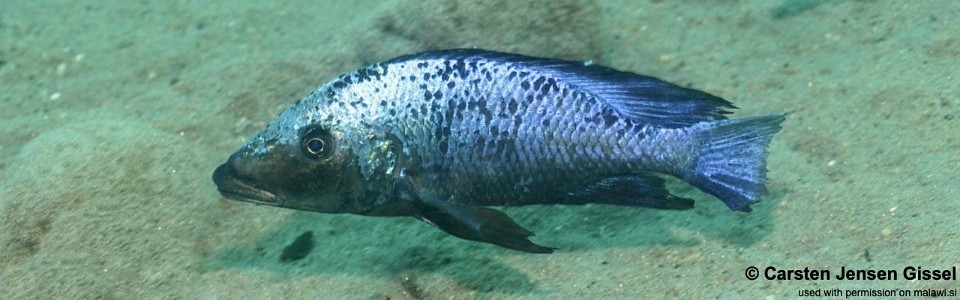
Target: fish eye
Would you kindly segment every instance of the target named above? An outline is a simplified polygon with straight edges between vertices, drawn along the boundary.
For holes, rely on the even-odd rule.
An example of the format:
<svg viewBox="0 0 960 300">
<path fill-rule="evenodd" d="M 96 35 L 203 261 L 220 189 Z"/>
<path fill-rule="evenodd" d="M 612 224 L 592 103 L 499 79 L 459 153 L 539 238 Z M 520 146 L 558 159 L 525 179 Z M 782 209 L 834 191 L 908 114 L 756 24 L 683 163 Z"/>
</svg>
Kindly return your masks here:
<svg viewBox="0 0 960 300">
<path fill-rule="evenodd" d="M 315 127 L 306 131 L 301 140 L 301 151 L 307 156 L 313 159 L 323 159 L 328 157 L 333 153 L 334 145 L 333 136 L 325 130 Z"/>
</svg>

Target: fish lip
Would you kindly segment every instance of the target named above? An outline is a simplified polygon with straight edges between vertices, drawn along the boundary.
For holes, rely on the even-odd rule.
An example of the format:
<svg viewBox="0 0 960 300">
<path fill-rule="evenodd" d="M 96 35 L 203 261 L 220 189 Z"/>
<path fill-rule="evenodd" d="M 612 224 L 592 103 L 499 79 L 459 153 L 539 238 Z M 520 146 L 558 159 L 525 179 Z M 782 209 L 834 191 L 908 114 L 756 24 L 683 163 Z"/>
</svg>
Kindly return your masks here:
<svg viewBox="0 0 960 300">
<path fill-rule="evenodd" d="M 219 193 L 225 198 L 238 201 L 269 205 L 278 205 L 281 199 L 278 195 L 272 192 L 259 188 L 249 180 L 238 175 L 228 162 L 220 165 L 214 172 L 212 178 L 216 186 Z"/>
<path fill-rule="evenodd" d="M 256 190 L 252 193 L 247 190 L 238 190 L 240 189 L 230 190 L 218 187 L 218 192 L 225 198 L 238 201 L 248 202 L 256 204 L 273 205 L 277 205 L 279 199 L 275 194 L 262 190 Z"/>
</svg>

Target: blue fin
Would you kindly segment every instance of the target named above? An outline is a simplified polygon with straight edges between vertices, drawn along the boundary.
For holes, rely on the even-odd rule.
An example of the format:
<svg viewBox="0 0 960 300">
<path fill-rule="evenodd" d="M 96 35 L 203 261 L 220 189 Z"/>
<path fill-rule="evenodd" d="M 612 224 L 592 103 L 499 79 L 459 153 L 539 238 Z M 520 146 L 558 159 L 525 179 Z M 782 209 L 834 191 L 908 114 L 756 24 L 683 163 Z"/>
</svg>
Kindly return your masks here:
<svg viewBox="0 0 960 300">
<path fill-rule="evenodd" d="M 569 204 L 598 203 L 616 205 L 646 207 L 658 209 L 677 210 L 684 210 L 693 208 L 694 203 L 693 199 L 678 197 L 670 194 L 664 186 L 664 180 L 653 175 L 645 174 L 643 175 L 634 175 L 613 177 L 602 180 L 596 184 L 582 191 L 569 194 L 567 200 Z"/>
<path fill-rule="evenodd" d="M 696 139 L 700 141 L 697 151 L 693 154 L 694 168 L 683 175 L 684 180 L 704 191 L 718 197 L 731 209 L 737 211 L 751 211 L 750 205 L 756 202 L 765 191 L 766 156 L 768 146 L 774 134 L 780 130 L 780 124 L 785 120 L 786 114 L 771 115 L 724 120 L 698 124 L 691 127 Z"/>
<path fill-rule="evenodd" d="M 736 108 L 733 104 L 721 98 L 697 90 L 681 87 L 655 78 L 596 65 L 587 65 L 581 62 L 534 57 L 475 49 L 453 49 L 414 54 L 400 57 L 390 60 L 386 64 L 414 59 L 448 59 L 469 62 L 475 61 L 512 64 L 531 70 L 533 75 L 547 76 L 571 85 L 596 96 L 625 118 L 664 128 L 674 128 L 685 127 L 701 122 L 726 119 L 725 115 Z"/>
<path fill-rule="evenodd" d="M 730 113 L 730 109 L 736 108 L 733 104 L 721 98 L 697 90 L 681 87 L 661 80 L 657 78 L 619 71 L 601 66 L 564 65 L 552 67 L 566 75 L 567 81 L 595 95 L 625 118 L 663 128 L 674 128 L 685 127 L 702 122 L 726 119 L 725 115 Z"/>
</svg>

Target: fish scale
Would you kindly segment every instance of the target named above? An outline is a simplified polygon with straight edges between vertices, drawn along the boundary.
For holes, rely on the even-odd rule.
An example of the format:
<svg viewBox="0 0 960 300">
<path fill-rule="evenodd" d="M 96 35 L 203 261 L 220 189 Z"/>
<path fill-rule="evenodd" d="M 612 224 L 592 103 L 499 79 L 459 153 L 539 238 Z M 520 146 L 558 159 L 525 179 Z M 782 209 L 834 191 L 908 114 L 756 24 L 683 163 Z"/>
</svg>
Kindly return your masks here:
<svg viewBox="0 0 960 300">
<path fill-rule="evenodd" d="M 517 122 L 517 120 L 533 120 L 535 116 L 526 114 L 529 107 L 542 107 L 544 112 L 548 111 L 550 102 L 543 101 L 558 96 L 554 93 L 539 94 L 541 101 L 537 102 L 534 93 L 544 91 L 535 89 L 543 85 L 543 77 L 524 78 L 517 76 L 517 82 L 506 81 L 502 86 L 493 85 L 490 89 L 508 91 L 505 95 L 492 95 L 486 103 L 498 108 L 493 112 L 497 117 L 493 119 L 491 124 L 479 118 L 471 119 L 455 119 L 450 123 L 456 123 L 456 128 L 448 138 L 455 141 L 454 153 L 434 152 L 426 152 L 444 156 L 436 158 L 451 166 L 450 173 L 461 175 L 461 181 L 473 182 L 487 178 L 497 178 L 494 182 L 475 184 L 478 186 L 504 186 L 503 189 L 493 190 L 498 195 L 485 195 L 481 192 L 468 189 L 457 190 L 459 193 L 475 195 L 483 199 L 495 199 L 504 200 L 522 196 L 518 193 L 523 191 L 522 183 L 506 187 L 502 182 L 523 182 L 523 178 L 538 177 L 539 181 L 549 181 L 557 179 L 542 175 L 573 171 L 576 167 L 572 156 L 561 160 L 549 160 L 550 156 L 545 155 L 544 150 L 561 147 L 562 143 L 550 144 L 542 144 L 538 147 L 522 147 L 524 140 L 541 140 L 529 122 Z M 494 165 L 496 169 L 505 171 L 496 177 L 484 176 L 473 171 L 481 169 L 481 165 Z M 440 109 L 455 110 L 449 105 L 468 102 L 472 99 L 451 91 L 445 94 L 455 102 L 448 102 L 448 107 Z M 496 126 L 500 134 L 495 137 L 488 134 L 479 134 L 471 128 L 484 128 L 491 125 Z M 574 134 L 581 130 L 576 122 L 562 122 L 570 125 L 565 136 L 571 136 L 571 140 L 575 140 Z M 493 69 L 488 73 L 502 73 L 493 77 L 497 77 L 509 71 Z M 527 90 L 516 89 L 525 82 L 532 88 Z M 502 144 L 510 143 L 513 149 L 503 149 Z M 472 144 L 479 138 L 483 138 L 486 143 Z M 565 107 L 558 108 L 567 111 L 576 111 Z M 504 204 L 495 202 L 473 204 Z M 581 111 L 574 115 L 591 113 Z M 527 101 L 517 101 L 518 97 Z M 591 108 L 586 105 L 580 108 Z M 569 104 L 577 104 L 570 100 Z M 465 184 L 455 184 L 460 187 Z M 597 140 L 595 133 L 593 140 Z M 581 156 L 586 153 L 577 153 Z"/>
<path fill-rule="evenodd" d="M 766 148 L 786 115 L 728 119 L 724 116 L 735 106 L 720 98 L 649 77 L 581 63 L 478 50 L 458 49 L 403 56 L 339 76 L 297 101 L 252 138 L 214 172 L 213 178 L 224 197 L 263 204 L 321 212 L 413 216 L 456 236 L 528 252 L 545 253 L 553 250 L 528 241 L 530 233 L 501 212 L 483 206 L 597 203 L 665 209 L 690 209 L 694 201 L 670 194 L 659 175 L 673 175 L 718 198 L 733 210 L 748 211 L 764 192 Z"/>
</svg>

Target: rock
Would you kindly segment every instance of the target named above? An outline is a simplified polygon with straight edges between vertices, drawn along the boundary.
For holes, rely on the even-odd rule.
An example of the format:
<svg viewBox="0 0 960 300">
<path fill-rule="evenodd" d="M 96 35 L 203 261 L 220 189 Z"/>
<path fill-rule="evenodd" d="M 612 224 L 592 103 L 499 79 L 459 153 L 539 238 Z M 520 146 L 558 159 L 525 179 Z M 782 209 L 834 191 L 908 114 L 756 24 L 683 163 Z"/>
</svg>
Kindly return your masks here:
<svg viewBox="0 0 960 300">
<path fill-rule="evenodd" d="M 23 147 L 8 170 L 7 178 L 0 190 L 0 263 L 4 266 L 0 277 L 17 278 L 15 287 L 5 280 L 0 292 L 5 298 L 137 298 L 142 288 L 152 292 L 183 293 L 182 289 L 155 289 L 189 283 L 186 270 L 196 269 L 201 264 L 208 234 L 216 226 L 210 226 L 216 212 L 216 193 L 209 185 L 209 167 L 195 163 L 203 160 L 204 152 L 175 134 L 159 131 L 137 121 L 110 120 L 72 123 L 40 135 Z M 179 298 L 187 295 L 167 294 L 159 298 Z"/>
</svg>

